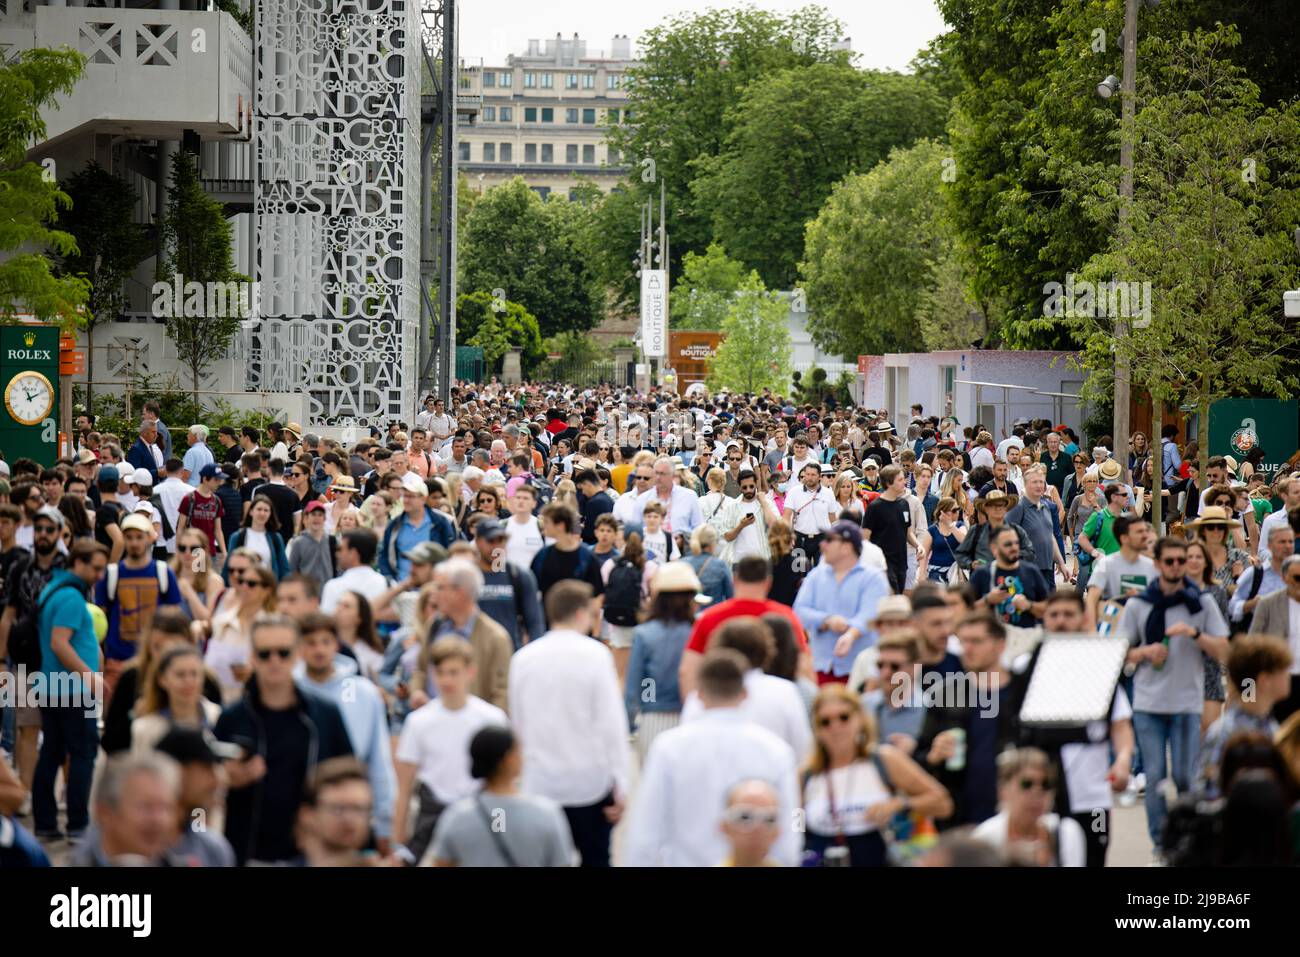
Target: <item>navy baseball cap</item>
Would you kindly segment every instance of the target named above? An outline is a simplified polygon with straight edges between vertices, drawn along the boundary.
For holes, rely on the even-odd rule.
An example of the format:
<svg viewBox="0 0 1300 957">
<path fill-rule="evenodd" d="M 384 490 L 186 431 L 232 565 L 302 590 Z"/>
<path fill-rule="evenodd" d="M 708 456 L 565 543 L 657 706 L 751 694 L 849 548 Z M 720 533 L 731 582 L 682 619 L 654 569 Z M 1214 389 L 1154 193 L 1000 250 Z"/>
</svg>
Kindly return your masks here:
<svg viewBox="0 0 1300 957">
<path fill-rule="evenodd" d="M 827 537 L 846 542 L 852 545 L 857 553 L 861 554 L 863 543 L 861 529 L 853 522 L 845 520 L 839 520 L 833 524 L 827 533 Z"/>
<path fill-rule="evenodd" d="M 201 469 L 199 475 L 200 479 L 206 479 L 219 477 L 224 478 L 225 474 L 219 466 L 214 463 L 207 463 Z"/>
</svg>

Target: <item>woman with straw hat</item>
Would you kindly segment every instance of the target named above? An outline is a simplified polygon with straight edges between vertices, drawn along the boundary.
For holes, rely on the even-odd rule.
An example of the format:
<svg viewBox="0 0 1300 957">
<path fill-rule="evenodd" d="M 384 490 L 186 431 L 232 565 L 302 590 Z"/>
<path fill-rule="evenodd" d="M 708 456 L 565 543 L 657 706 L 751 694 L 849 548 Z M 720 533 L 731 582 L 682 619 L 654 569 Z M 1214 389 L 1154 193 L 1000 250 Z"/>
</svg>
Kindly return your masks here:
<svg viewBox="0 0 1300 957">
<path fill-rule="evenodd" d="M 355 503 L 358 492 L 357 484 L 350 474 L 340 473 L 332 482 L 329 489 L 331 503 L 326 515 L 326 534 L 335 534 L 340 516 L 357 508 Z"/>
<path fill-rule="evenodd" d="M 651 606 L 648 620 L 636 626 L 626 672 L 625 699 L 630 725 L 637 726 L 637 751 L 643 764 L 653 738 L 679 724 L 682 704 L 678 676 L 682 655 L 691 632 L 697 609 L 696 595 L 701 591 L 701 583 L 691 566 L 682 560 L 663 564 L 656 572 L 651 583 Z"/>
<path fill-rule="evenodd" d="M 1231 593 L 1233 586 L 1242 573 L 1249 559 L 1248 553 L 1236 547 L 1231 540 L 1230 533 L 1242 527 L 1227 508 L 1219 505 L 1208 505 L 1202 509 L 1199 517 L 1187 525 L 1205 547 L 1210 559 L 1213 580 Z"/>
</svg>

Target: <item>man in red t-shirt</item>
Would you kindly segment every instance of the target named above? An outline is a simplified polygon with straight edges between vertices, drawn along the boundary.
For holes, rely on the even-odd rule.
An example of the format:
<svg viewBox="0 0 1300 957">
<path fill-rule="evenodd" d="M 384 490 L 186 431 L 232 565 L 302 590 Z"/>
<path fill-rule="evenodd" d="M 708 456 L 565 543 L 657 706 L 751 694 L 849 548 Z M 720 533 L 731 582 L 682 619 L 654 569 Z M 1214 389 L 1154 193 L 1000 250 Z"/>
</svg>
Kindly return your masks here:
<svg viewBox="0 0 1300 957">
<path fill-rule="evenodd" d="M 200 471 L 200 481 L 198 487 L 181 501 L 178 507 L 179 516 L 176 532 L 178 541 L 186 528 L 191 527 L 202 532 L 208 537 L 210 554 L 224 558 L 226 547 L 221 520 L 224 510 L 220 498 L 215 495 L 216 489 L 224 479 L 224 474 L 215 463 L 207 463 Z"/>
<path fill-rule="evenodd" d="M 790 622 L 800 650 L 798 672 L 812 677 L 811 657 L 804 628 L 790 607 L 767 598 L 772 581 L 770 561 L 758 556 L 749 556 L 737 563 L 734 572 L 734 585 L 735 597 L 712 606 L 696 618 L 679 670 L 679 683 L 683 699 L 694 689 L 696 672 L 714 633 L 728 619 L 745 616 L 760 616 L 770 613 L 780 614 Z"/>
</svg>

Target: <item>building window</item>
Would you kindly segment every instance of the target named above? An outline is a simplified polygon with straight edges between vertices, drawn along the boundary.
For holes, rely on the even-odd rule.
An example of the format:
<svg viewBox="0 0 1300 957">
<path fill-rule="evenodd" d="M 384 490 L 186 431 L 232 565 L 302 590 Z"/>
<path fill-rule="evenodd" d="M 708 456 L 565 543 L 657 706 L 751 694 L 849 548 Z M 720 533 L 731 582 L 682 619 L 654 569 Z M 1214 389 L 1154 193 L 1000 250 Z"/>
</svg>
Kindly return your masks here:
<svg viewBox="0 0 1300 957">
<path fill-rule="evenodd" d="M 525 145 L 525 163 L 537 163 L 537 144 L 529 143 Z"/>
<path fill-rule="evenodd" d="M 486 163 L 492 163 L 496 161 L 495 148 L 495 143 L 484 143 L 482 146 L 482 161 Z"/>
<path fill-rule="evenodd" d="M 940 366 L 943 386 L 943 397 L 949 397 L 955 395 L 955 386 L 956 366 Z"/>
<path fill-rule="evenodd" d="M 541 144 L 541 164 L 553 164 L 554 160 L 553 144 Z"/>
<path fill-rule="evenodd" d="M 512 114 L 513 112 L 512 107 L 507 106 L 499 107 L 499 120 L 502 122 L 512 122 Z"/>
<path fill-rule="evenodd" d="M 633 122 L 633 110 L 630 108 L 624 108 L 622 115 L 622 121 L 624 124 Z"/>
<path fill-rule="evenodd" d="M 536 107 L 524 107 L 524 123 L 533 123 L 537 122 L 537 113 L 538 111 Z"/>
<path fill-rule="evenodd" d="M 606 111 L 607 117 L 607 125 L 617 125 L 619 121 L 619 110 L 611 108 Z"/>
<path fill-rule="evenodd" d="M 550 123 L 554 122 L 554 112 L 553 108 L 541 108 L 541 121 L 544 123 Z"/>
<path fill-rule="evenodd" d="M 575 144 L 568 144 L 566 147 L 566 163 L 573 165 L 578 162 L 578 146 Z"/>
<path fill-rule="evenodd" d="M 544 89 L 549 89 L 553 88 L 553 74 L 549 72 L 545 72 L 541 74 L 541 87 Z"/>
<path fill-rule="evenodd" d="M 582 163 L 590 165 L 595 163 L 595 148 L 594 144 L 587 144 L 583 146 L 582 153 Z"/>
<path fill-rule="evenodd" d="M 582 75 L 582 88 L 588 90 L 594 89 L 595 85 L 595 75 L 590 73 Z"/>
<path fill-rule="evenodd" d="M 499 80 L 499 86 L 503 88 L 508 88 L 512 87 L 513 76 L 513 72 L 502 72 L 498 74 Z"/>
<path fill-rule="evenodd" d="M 499 144 L 499 158 L 502 163 L 508 163 L 512 162 L 512 144 L 507 142 Z"/>
<path fill-rule="evenodd" d="M 621 155 L 618 149 L 611 147 L 607 148 L 607 165 L 617 165 L 620 161 Z"/>
<path fill-rule="evenodd" d="M 610 73 L 606 75 L 606 88 L 609 90 L 616 90 L 621 88 L 621 74 Z"/>
<path fill-rule="evenodd" d="M 496 74 L 491 72 L 485 72 L 482 76 L 482 85 L 486 88 L 495 88 Z"/>
<path fill-rule="evenodd" d="M 566 122 L 572 124 L 578 123 L 579 117 L 578 109 L 574 108 L 568 108 L 566 111 Z"/>
<path fill-rule="evenodd" d="M 459 152 L 459 160 L 462 162 L 469 162 L 471 158 L 471 145 L 467 142 L 462 142 L 458 144 Z"/>
<path fill-rule="evenodd" d="M 584 108 L 582 111 L 582 123 L 588 125 L 594 125 L 596 121 L 596 110 L 593 108 Z"/>
<path fill-rule="evenodd" d="M 566 89 L 570 89 L 573 90 L 578 88 L 578 76 L 574 73 L 569 73 L 566 77 Z"/>
<path fill-rule="evenodd" d="M 578 201 L 579 194 L 579 190 L 576 188 L 572 188 L 569 190 L 568 197 L 569 201 L 574 202 Z"/>
<path fill-rule="evenodd" d="M 533 191 L 537 193 L 541 199 L 545 201 L 548 198 L 551 191 L 550 187 L 546 187 L 532 187 Z"/>
<path fill-rule="evenodd" d="M 484 106 L 482 112 L 482 119 L 486 122 L 495 122 L 496 118 L 496 108 L 492 106 Z"/>
<path fill-rule="evenodd" d="M 460 80 L 460 88 L 463 90 L 467 90 L 471 88 L 471 77 L 468 75 L 461 75 Z"/>
<path fill-rule="evenodd" d="M 532 72 L 524 72 L 524 88 L 536 88 L 536 74 Z"/>
</svg>

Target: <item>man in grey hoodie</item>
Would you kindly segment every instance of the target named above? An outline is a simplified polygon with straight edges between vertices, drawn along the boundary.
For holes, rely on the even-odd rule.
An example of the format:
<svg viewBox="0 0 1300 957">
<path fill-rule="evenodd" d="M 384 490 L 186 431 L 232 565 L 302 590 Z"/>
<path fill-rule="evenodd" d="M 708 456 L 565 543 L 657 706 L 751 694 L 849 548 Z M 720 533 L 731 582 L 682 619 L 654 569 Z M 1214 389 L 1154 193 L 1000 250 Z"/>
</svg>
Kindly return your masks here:
<svg viewBox="0 0 1300 957">
<path fill-rule="evenodd" d="M 396 783 L 385 700 L 378 687 L 367 678 L 358 674 L 357 661 L 341 654 L 336 626 L 332 616 L 313 612 L 302 619 L 302 659 L 294 678 L 339 708 L 356 756 L 367 768 L 374 799 L 373 828 L 379 851 L 385 856 L 389 854 Z"/>
</svg>

